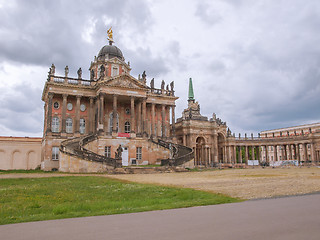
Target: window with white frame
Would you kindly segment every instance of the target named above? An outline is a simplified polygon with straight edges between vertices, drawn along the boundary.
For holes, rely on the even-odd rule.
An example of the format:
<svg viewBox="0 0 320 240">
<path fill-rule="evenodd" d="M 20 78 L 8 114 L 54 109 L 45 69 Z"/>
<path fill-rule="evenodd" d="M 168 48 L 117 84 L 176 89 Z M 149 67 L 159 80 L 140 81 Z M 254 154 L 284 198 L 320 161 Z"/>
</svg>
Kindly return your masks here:
<svg viewBox="0 0 320 240">
<path fill-rule="evenodd" d="M 114 112 L 110 113 L 109 122 L 109 131 L 112 132 L 113 128 L 113 113 Z M 119 120 L 118 114 L 116 114 L 116 120 L 117 118 L 116 123 L 116 132 L 118 132 Z"/>
<path fill-rule="evenodd" d="M 136 150 L 136 160 L 141 160 L 142 158 L 142 147 L 137 147 Z"/>
<path fill-rule="evenodd" d="M 52 160 L 54 161 L 58 161 L 59 159 L 59 147 L 52 147 Z"/>
<path fill-rule="evenodd" d="M 79 130 L 81 134 L 84 134 L 85 132 L 85 119 L 80 119 L 80 129 Z"/>
<path fill-rule="evenodd" d="M 72 133 L 73 131 L 73 122 L 71 118 L 67 118 L 66 121 L 66 132 L 68 133 Z"/>
<path fill-rule="evenodd" d="M 117 67 L 112 67 L 112 76 L 116 76 L 119 75 L 119 68 Z"/>
<path fill-rule="evenodd" d="M 125 123 L 124 130 L 125 128 L 125 133 L 130 133 L 131 129 L 130 122 L 126 121 Z"/>
<path fill-rule="evenodd" d="M 111 146 L 105 146 L 105 157 L 106 157 L 110 158 L 111 156 Z"/>
<path fill-rule="evenodd" d="M 52 132 L 56 133 L 59 132 L 59 118 L 57 117 L 53 117 L 52 120 Z"/>
</svg>

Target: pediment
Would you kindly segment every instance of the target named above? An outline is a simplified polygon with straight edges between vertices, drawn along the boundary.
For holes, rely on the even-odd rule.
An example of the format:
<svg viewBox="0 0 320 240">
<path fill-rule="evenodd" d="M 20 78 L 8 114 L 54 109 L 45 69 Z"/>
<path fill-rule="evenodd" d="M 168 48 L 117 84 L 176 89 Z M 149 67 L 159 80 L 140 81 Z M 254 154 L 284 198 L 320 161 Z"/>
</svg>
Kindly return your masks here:
<svg viewBox="0 0 320 240">
<path fill-rule="evenodd" d="M 142 83 L 141 83 L 137 80 L 131 77 L 131 76 L 123 75 L 125 76 L 121 76 L 108 80 L 105 84 L 109 86 L 120 87 L 131 88 L 144 89 L 147 87 Z"/>
</svg>

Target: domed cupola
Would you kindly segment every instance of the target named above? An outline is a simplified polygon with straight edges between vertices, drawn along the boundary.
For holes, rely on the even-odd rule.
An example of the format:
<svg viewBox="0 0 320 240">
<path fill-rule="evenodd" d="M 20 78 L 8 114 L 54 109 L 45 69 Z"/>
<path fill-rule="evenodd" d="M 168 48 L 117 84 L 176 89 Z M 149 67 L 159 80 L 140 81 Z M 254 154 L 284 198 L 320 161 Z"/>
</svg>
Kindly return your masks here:
<svg viewBox="0 0 320 240">
<path fill-rule="evenodd" d="M 110 59 L 115 57 L 123 61 L 125 60 L 121 51 L 118 47 L 112 45 L 113 41 L 113 33 L 112 28 L 111 28 L 107 30 L 108 35 L 109 45 L 106 45 L 99 51 L 98 56 L 98 60 L 105 60 Z"/>
<path fill-rule="evenodd" d="M 124 61 L 124 58 L 122 53 L 120 49 L 112 44 L 112 42 L 110 42 L 109 45 L 104 45 L 106 46 L 102 47 L 98 54 L 98 60 L 110 59 L 116 57 L 121 60 Z"/>
</svg>

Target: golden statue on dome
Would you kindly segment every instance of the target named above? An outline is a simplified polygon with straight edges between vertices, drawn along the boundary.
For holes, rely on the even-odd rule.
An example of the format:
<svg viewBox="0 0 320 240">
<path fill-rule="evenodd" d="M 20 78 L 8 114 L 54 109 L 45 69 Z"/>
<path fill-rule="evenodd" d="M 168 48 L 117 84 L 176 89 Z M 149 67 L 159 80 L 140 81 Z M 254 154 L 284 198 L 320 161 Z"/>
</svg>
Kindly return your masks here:
<svg viewBox="0 0 320 240">
<path fill-rule="evenodd" d="M 113 40 L 113 36 L 112 25 L 107 31 L 109 43 L 111 46 L 114 41 Z"/>
</svg>

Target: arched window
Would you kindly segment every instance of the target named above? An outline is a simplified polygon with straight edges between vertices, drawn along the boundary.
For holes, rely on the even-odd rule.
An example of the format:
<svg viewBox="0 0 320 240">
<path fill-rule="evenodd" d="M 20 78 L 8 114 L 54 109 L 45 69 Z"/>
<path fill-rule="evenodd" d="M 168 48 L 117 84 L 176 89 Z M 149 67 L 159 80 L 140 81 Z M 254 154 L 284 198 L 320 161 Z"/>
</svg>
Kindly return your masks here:
<svg viewBox="0 0 320 240">
<path fill-rule="evenodd" d="M 73 131 L 73 122 L 71 118 L 67 118 L 66 121 L 66 132 L 68 133 L 72 133 Z"/>
<path fill-rule="evenodd" d="M 131 129 L 130 122 L 126 121 L 128 122 L 125 122 L 125 127 L 124 125 L 125 133 L 130 133 Z"/>
<path fill-rule="evenodd" d="M 80 119 L 80 129 L 79 129 L 81 134 L 84 134 L 85 132 L 85 119 Z"/>
<path fill-rule="evenodd" d="M 57 117 L 53 117 L 52 120 L 52 132 L 56 132 L 55 133 L 59 132 L 59 118 Z"/>
<path fill-rule="evenodd" d="M 114 112 L 110 113 L 109 122 L 109 129 L 110 133 L 112 132 L 113 128 L 113 113 Z M 117 117 L 116 124 L 116 132 L 118 132 L 119 121 L 119 117 L 117 113 L 116 115 L 116 119 Z"/>
</svg>

